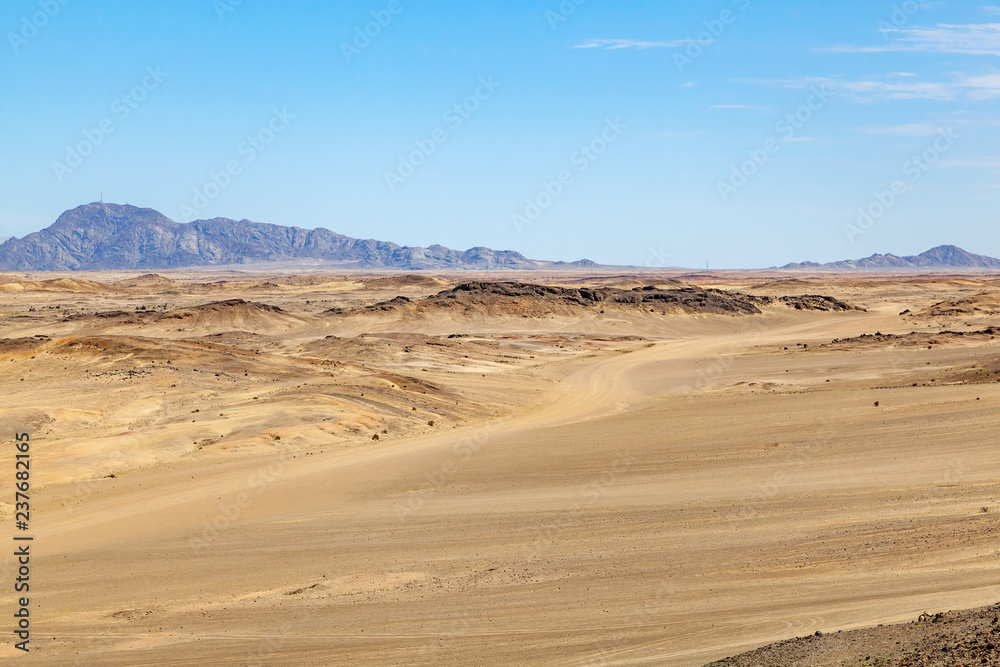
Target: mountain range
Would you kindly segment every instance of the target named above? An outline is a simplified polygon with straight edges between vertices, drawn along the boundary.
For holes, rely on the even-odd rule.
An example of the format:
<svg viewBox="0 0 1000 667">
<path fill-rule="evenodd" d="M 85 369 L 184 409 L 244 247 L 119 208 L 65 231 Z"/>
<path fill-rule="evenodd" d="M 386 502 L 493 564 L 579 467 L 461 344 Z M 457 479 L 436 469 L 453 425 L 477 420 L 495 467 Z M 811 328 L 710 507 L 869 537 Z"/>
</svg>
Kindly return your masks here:
<svg viewBox="0 0 1000 667">
<path fill-rule="evenodd" d="M 814 262 L 795 263 L 786 265 L 780 268 L 791 270 L 858 271 L 974 269 L 987 270 L 1000 270 L 1000 259 L 974 254 L 952 245 L 942 245 L 915 256 L 898 256 L 891 254 L 875 254 L 867 258 L 856 260 L 847 260 L 822 264 Z"/>
<path fill-rule="evenodd" d="M 402 246 L 389 242 L 344 236 L 324 228 L 308 229 L 224 218 L 178 223 L 153 209 L 99 202 L 66 211 L 49 227 L 19 239 L 11 237 L 0 241 L 0 271 L 146 270 L 197 267 L 227 267 L 259 264 L 313 266 L 318 268 L 372 270 L 499 270 L 592 269 L 600 266 L 592 261 L 558 262 L 529 259 L 514 251 L 499 251 L 479 246 L 462 252 L 435 244 L 426 248 Z M 942 245 L 914 257 L 878 253 L 867 258 L 826 263 L 807 262 L 788 264 L 780 269 L 814 271 L 1000 270 L 1000 259 L 974 254 L 952 245 Z"/>
<path fill-rule="evenodd" d="M 238 221 L 224 218 L 178 223 L 152 209 L 100 202 L 88 204 L 65 212 L 49 227 L 21 238 L 9 238 L 0 245 L 0 270 L 41 271 L 161 269 L 242 265 L 264 263 L 308 263 L 338 269 L 461 269 L 472 270 L 578 268 L 595 268 L 597 264 L 589 260 L 574 262 L 554 262 L 531 260 L 516 252 L 477 247 L 463 252 L 436 245 L 425 248 L 401 246 L 388 242 L 352 238 L 321 228 L 310 230 L 242 220 Z"/>
</svg>

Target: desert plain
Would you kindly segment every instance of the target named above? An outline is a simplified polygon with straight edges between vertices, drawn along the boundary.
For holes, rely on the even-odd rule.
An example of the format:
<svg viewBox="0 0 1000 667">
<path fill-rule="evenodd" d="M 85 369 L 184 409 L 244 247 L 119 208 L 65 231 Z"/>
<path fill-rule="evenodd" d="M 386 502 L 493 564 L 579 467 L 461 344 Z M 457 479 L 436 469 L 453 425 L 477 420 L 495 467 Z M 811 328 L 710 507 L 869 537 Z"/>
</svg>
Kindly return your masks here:
<svg viewBox="0 0 1000 667">
<path fill-rule="evenodd" d="M 14 529 L 14 434 L 31 434 L 32 638 L 28 655 L 5 642 L 0 658 L 29 665 L 701 665 L 788 638 L 912 621 L 922 613 L 983 607 L 1000 601 L 1000 278 L 988 275 L 699 273 L 670 275 L 557 273 L 398 275 L 177 270 L 151 275 L 128 273 L 10 274 L 0 277 L 1 515 L 7 541 Z M 0 557 L 3 610 L 15 609 L 13 548 Z"/>
</svg>

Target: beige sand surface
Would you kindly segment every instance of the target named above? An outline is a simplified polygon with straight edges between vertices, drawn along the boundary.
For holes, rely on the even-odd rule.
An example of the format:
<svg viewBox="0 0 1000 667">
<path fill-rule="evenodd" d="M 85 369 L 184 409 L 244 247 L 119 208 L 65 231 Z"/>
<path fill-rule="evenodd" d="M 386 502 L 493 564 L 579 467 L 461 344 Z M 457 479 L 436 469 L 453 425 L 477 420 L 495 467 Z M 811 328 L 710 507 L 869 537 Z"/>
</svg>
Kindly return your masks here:
<svg viewBox="0 0 1000 667">
<path fill-rule="evenodd" d="M 329 307 L 357 308 L 402 295 L 415 299 L 438 292 L 454 281 L 176 275 L 169 281 L 118 282 L 134 275 L 57 276 L 58 283 L 12 279 L 0 285 L 0 383 L 3 432 L 30 431 L 33 439 L 33 651 L 20 662 L 43 665 L 494 665 L 699 665 L 783 638 L 911 619 L 924 610 L 977 607 L 1000 600 L 1000 391 L 997 341 L 989 335 L 938 336 L 945 328 L 975 332 L 1000 322 L 991 312 L 960 313 L 933 305 L 964 299 L 990 304 L 1000 287 L 982 277 L 808 279 L 791 284 L 758 276 L 713 275 L 705 284 L 757 294 L 828 294 L 869 310 L 813 313 L 772 305 L 756 316 L 666 314 L 610 309 L 547 317 L 465 317 L 460 313 L 326 315 Z M 935 337 L 932 345 L 847 340 L 865 334 L 907 334 L 916 331 Z M 0 476 L 4 532 L 12 535 L 12 473 Z M 195 315 L 149 321 L 134 315 L 136 306 Z M 610 276 L 604 282 L 666 284 L 668 278 Z M 562 285 L 605 284 L 579 275 L 545 278 Z M 197 307 L 229 298 L 251 303 L 205 312 Z M 10 582 L 14 565 L 8 556 L 0 576 Z M 0 469 L 13 470 L 9 442 Z M 7 583 L 0 604 L 13 608 Z M 128 318 L 95 317 L 118 309 Z M 7 643 L 0 658 L 18 655 Z"/>
</svg>

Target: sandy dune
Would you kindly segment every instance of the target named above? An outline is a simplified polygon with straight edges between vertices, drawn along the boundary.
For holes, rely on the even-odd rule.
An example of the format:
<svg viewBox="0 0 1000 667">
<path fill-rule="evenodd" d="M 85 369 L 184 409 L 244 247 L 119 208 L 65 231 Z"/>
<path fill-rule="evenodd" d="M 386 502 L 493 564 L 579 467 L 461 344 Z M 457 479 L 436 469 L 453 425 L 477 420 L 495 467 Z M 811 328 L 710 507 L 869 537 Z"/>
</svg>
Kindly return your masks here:
<svg viewBox="0 0 1000 667">
<path fill-rule="evenodd" d="M 0 382 L 3 429 L 33 433 L 37 588 L 29 664 L 134 665 L 257 664 L 290 665 L 700 665 L 778 640 L 916 618 L 921 611 L 980 607 L 1000 600 L 1000 481 L 998 353 L 991 312 L 910 317 L 943 302 L 995 298 L 1000 287 L 976 277 L 770 280 L 757 276 L 709 275 L 697 286 L 768 296 L 825 294 L 867 310 L 824 313 L 768 302 L 757 315 L 693 314 L 626 308 L 508 312 L 496 305 L 469 313 L 438 310 L 354 312 L 402 296 L 414 303 L 451 288 L 458 279 L 196 276 L 177 273 L 166 278 L 94 275 L 64 288 L 34 276 L 9 280 L 0 299 Z M 681 287 L 670 279 L 550 277 L 551 284 Z M 0 479 L 4 499 L 11 498 L 11 475 Z M 10 505 L 4 504 L 4 523 L 12 533 Z"/>
</svg>

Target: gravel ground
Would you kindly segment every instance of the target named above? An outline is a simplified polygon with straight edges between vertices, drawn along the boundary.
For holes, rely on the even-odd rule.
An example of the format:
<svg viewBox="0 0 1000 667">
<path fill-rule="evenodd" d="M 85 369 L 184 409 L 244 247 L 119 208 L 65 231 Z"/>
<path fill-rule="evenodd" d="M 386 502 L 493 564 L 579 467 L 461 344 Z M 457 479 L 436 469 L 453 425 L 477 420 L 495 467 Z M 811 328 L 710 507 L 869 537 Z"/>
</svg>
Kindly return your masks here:
<svg viewBox="0 0 1000 667">
<path fill-rule="evenodd" d="M 705 667 L 800 667 L 867 666 L 889 667 L 1000 666 L 1000 604 L 980 609 L 931 614 L 925 612 L 915 621 L 909 623 L 799 638 L 784 641 L 734 657 L 712 663 Z"/>
</svg>

